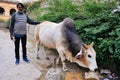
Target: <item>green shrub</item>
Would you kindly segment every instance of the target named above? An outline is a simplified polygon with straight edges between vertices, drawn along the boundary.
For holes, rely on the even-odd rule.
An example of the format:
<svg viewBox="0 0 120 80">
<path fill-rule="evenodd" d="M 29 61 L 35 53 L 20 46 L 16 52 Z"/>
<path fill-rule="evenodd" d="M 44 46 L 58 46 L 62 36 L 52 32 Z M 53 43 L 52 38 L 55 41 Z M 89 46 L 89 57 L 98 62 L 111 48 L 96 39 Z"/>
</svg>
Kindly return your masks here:
<svg viewBox="0 0 120 80">
<path fill-rule="evenodd" d="M 80 26 L 80 28 L 77 28 L 79 33 L 84 41 L 87 43 L 89 43 L 93 41 L 94 41 L 95 45 L 95 49 L 97 54 L 97 59 L 99 67 L 109 68 L 114 65 L 113 64 L 118 68 L 115 69 L 119 69 L 120 61 L 120 45 L 119 47 L 120 43 L 120 15 L 117 14 L 109 15 L 109 13 L 99 16 L 89 19 L 83 21 L 87 21 L 85 23 Z"/>
<path fill-rule="evenodd" d="M 9 29 L 10 23 L 10 19 L 8 19 L 7 22 L 7 29 Z"/>
<path fill-rule="evenodd" d="M 27 14 L 29 14 L 29 17 L 36 20 L 39 15 L 40 17 L 41 12 L 42 12 L 40 7 L 41 1 L 39 0 L 33 3 L 28 3 L 30 2 L 26 3 L 25 4 L 26 7 L 25 8 Z"/>
<path fill-rule="evenodd" d="M 48 7 L 43 9 L 44 10 L 48 12 L 49 13 L 47 13 L 42 16 L 40 16 L 36 19 L 39 20 L 44 20 L 42 19 L 46 20 L 58 22 L 62 21 L 64 18 L 69 17 L 73 19 L 76 17 L 74 16 L 79 17 L 80 14 L 79 5 L 76 5 L 71 2 L 71 0 L 52 0 L 49 2 L 48 3 L 49 6 Z"/>
<path fill-rule="evenodd" d="M 0 22 L 6 22 L 2 19 L 0 19 Z"/>
</svg>

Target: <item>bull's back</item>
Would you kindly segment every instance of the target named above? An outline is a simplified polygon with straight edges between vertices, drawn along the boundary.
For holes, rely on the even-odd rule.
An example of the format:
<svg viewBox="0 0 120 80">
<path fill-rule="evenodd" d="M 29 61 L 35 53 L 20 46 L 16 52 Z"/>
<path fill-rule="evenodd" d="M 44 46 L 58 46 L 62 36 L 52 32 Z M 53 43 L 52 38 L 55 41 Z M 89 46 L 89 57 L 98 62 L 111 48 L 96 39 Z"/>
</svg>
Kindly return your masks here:
<svg viewBox="0 0 120 80">
<path fill-rule="evenodd" d="M 45 46 L 51 48 L 55 48 L 56 46 L 55 45 L 54 36 L 56 32 L 56 28 L 58 24 L 56 23 L 46 21 L 40 24 L 39 25 L 39 38 L 41 43 Z"/>
</svg>

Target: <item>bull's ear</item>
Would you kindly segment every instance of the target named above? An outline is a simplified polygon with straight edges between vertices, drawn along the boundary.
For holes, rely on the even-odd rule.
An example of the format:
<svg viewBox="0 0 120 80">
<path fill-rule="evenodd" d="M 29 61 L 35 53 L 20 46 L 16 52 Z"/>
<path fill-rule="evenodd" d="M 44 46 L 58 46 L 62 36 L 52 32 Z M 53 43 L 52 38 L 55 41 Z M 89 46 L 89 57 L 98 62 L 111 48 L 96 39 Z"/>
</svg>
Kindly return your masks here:
<svg viewBox="0 0 120 80">
<path fill-rule="evenodd" d="M 93 47 L 94 43 L 93 41 L 90 45 Z"/>
<path fill-rule="evenodd" d="M 88 49 L 87 43 L 86 45 L 85 43 L 83 44 L 82 45 L 84 49 Z"/>
<path fill-rule="evenodd" d="M 78 59 L 82 56 L 82 48 L 79 53 L 76 54 L 78 55 L 74 56 Z"/>
<path fill-rule="evenodd" d="M 79 55 L 77 56 L 75 56 L 75 58 L 80 59 L 81 56 Z"/>
</svg>

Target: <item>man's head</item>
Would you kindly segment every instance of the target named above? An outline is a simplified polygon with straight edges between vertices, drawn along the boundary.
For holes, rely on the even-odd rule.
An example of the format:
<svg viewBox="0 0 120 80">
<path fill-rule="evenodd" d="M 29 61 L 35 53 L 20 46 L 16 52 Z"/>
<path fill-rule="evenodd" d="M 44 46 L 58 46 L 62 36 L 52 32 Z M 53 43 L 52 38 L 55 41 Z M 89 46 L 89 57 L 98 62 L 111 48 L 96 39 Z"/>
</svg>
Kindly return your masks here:
<svg viewBox="0 0 120 80">
<path fill-rule="evenodd" d="M 24 5 L 22 3 L 18 3 L 17 6 L 18 11 L 23 11 L 24 9 Z"/>
</svg>

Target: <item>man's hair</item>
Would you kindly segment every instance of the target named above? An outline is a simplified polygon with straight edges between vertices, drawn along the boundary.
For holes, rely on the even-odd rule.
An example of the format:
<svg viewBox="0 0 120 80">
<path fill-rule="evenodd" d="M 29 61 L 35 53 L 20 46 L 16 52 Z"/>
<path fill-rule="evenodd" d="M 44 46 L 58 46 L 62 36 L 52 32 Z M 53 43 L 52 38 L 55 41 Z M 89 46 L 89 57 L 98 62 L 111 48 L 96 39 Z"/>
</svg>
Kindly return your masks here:
<svg viewBox="0 0 120 80">
<path fill-rule="evenodd" d="M 26 7 L 21 3 L 18 3 L 17 5 L 17 9 L 19 5 L 23 7 L 22 8 Z"/>
</svg>

